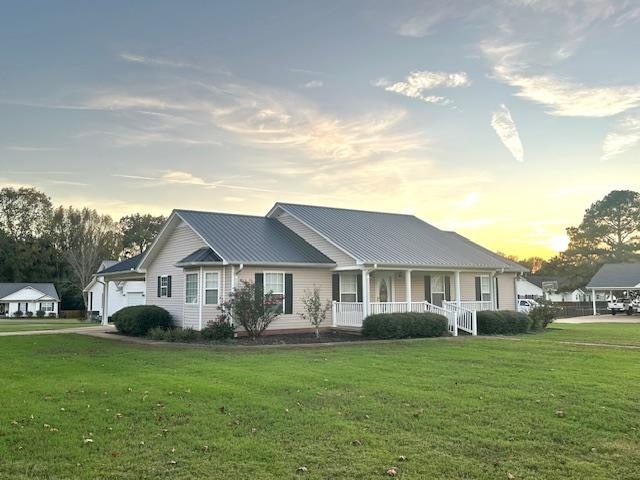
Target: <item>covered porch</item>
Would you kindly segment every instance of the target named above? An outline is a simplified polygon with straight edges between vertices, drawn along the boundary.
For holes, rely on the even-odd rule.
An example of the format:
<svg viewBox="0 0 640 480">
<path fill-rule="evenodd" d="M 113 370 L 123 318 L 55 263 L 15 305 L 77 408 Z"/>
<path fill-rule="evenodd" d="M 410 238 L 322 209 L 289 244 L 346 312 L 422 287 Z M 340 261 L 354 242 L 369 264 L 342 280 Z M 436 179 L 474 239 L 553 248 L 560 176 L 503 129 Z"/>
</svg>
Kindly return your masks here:
<svg viewBox="0 0 640 480">
<path fill-rule="evenodd" d="M 361 328 L 364 318 L 373 314 L 415 312 L 431 312 L 443 315 L 448 318 L 450 334 L 457 335 L 459 330 L 473 335 L 477 334 L 475 311 L 497 309 L 498 290 L 495 272 L 469 272 L 460 270 L 448 271 L 409 269 L 382 269 L 376 268 L 357 271 L 344 271 L 333 274 L 332 326 L 336 328 Z"/>
</svg>

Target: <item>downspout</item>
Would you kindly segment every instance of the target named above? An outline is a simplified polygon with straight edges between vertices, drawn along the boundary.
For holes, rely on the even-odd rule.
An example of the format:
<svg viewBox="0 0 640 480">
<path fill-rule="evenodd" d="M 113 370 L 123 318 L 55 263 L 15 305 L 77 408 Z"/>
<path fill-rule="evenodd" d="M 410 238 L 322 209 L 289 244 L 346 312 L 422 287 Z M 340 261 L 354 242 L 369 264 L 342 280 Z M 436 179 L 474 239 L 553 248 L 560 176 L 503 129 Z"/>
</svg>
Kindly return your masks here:
<svg viewBox="0 0 640 480">
<path fill-rule="evenodd" d="M 203 270 L 203 266 L 200 266 L 199 281 L 199 287 L 198 285 L 199 290 L 198 294 L 199 304 L 199 330 L 202 330 L 203 308 L 204 285 Z"/>
</svg>

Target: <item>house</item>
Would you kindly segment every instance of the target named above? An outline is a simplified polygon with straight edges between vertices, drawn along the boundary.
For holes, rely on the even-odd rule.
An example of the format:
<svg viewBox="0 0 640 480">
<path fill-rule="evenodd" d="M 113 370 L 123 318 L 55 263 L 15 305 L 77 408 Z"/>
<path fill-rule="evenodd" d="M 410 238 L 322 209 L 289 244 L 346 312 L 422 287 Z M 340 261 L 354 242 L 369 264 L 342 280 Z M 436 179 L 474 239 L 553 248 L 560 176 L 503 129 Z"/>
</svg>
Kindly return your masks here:
<svg viewBox="0 0 640 480">
<path fill-rule="evenodd" d="M 99 267 L 97 272 L 93 277 L 91 281 L 83 290 L 87 295 L 87 308 L 88 316 L 102 318 L 106 307 L 107 314 L 106 319 L 125 306 L 141 305 L 145 304 L 146 287 L 143 274 L 131 277 L 130 272 L 137 267 L 142 255 L 137 255 L 119 262 L 114 260 L 104 260 Z M 121 279 L 117 281 L 108 282 L 107 294 L 105 297 L 105 276 L 119 275 Z"/>
<path fill-rule="evenodd" d="M 640 291 L 640 262 L 630 263 L 604 264 L 596 273 L 587 285 L 586 289 L 591 291 L 591 295 L 593 304 L 593 314 L 597 315 L 596 301 L 596 297 L 604 293 L 606 298 L 610 299 L 615 297 L 620 298 L 628 297 L 633 294 L 637 295 Z"/>
<path fill-rule="evenodd" d="M 0 316 L 5 316 L 9 317 L 18 316 L 37 316 L 38 311 L 43 311 L 45 316 L 58 316 L 60 299 L 53 283 L 0 283 Z"/>
<path fill-rule="evenodd" d="M 540 298 L 544 296 L 544 292 L 541 286 L 537 284 L 537 282 L 530 280 L 530 277 L 521 276 L 516 279 L 516 293 L 518 299 L 536 299 Z"/>
<path fill-rule="evenodd" d="M 553 302 L 587 302 L 591 300 L 591 296 L 583 290 L 579 288 L 573 290 L 550 293 L 546 294 L 548 299 Z"/>
<path fill-rule="evenodd" d="M 411 215 L 395 214 L 282 203 L 276 203 L 264 217 L 183 210 L 174 210 L 161 231 L 135 268 L 126 275 L 146 275 L 146 303 L 161 306 L 170 312 L 177 326 L 200 329 L 219 314 L 218 306 L 229 298 L 229 293 L 244 281 L 256 282 L 280 299 L 282 312 L 266 333 L 306 331 L 311 327 L 301 316 L 303 293 L 317 287 L 323 300 L 333 301 L 331 315 L 323 327 L 344 328 L 361 328 L 364 317 L 377 313 L 413 311 L 419 312 L 432 311 L 448 316 L 450 330 L 454 335 L 460 330 L 475 333 L 475 311 L 489 309 L 515 310 L 516 292 L 516 276 L 527 269 L 476 244 L 456 233 L 441 230 Z M 122 280 L 123 276 L 115 274 L 105 276 L 105 282 Z"/>
</svg>

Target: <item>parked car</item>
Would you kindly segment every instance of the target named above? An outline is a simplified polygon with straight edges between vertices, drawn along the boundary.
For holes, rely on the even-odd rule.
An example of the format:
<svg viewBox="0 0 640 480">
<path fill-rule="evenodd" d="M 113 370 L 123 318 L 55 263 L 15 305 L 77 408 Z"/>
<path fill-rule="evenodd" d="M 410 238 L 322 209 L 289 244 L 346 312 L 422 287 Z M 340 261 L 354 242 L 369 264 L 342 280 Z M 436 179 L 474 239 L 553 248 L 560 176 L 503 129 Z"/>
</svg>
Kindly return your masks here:
<svg viewBox="0 0 640 480">
<path fill-rule="evenodd" d="M 635 312 L 640 311 L 640 305 L 638 304 L 638 300 L 633 300 L 633 301 L 628 298 L 624 298 L 620 299 L 613 299 L 608 301 L 607 307 L 613 316 L 619 313 L 626 313 L 627 315 L 631 315 Z"/>
<path fill-rule="evenodd" d="M 528 313 L 534 308 L 539 306 L 539 303 L 532 299 L 519 299 L 517 303 L 517 311 L 520 312 L 524 313 Z"/>
</svg>

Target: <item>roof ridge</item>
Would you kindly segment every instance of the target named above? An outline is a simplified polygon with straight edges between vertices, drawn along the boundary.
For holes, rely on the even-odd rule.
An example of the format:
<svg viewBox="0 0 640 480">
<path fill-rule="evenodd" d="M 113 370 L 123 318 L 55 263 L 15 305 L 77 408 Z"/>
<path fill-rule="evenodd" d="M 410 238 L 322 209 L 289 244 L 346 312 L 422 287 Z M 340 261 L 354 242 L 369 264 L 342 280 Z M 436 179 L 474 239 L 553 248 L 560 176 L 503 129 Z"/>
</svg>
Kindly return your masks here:
<svg viewBox="0 0 640 480">
<path fill-rule="evenodd" d="M 178 213 L 182 212 L 187 213 L 203 214 L 214 215 L 219 215 L 239 217 L 252 218 L 266 218 L 265 216 L 259 215 L 254 215 L 234 213 L 213 211 L 198 210 L 186 209 L 174 209 L 174 212 Z"/>
<path fill-rule="evenodd" d="M 289 206 L 306 207 L 324 209 L 330 209 L 337 210 L 354 212 L 359 213 L 369 213 L 385 215 L 392 215 L 397 216 L 410 217 L 415 218 L 422 221 L 420 218 L 413 214 L 390 212 L 386 212 L 371 210 L 366 210 L 356 209 L 341 207 L 337 207 L 318 205 L 301 204 L 297 203 L 283 202 L 276 202 L 276 205 L 284 206 L 291 205 Z"/>
</svg>

